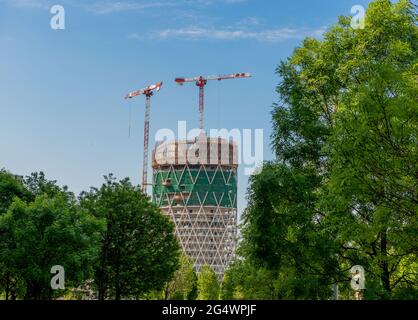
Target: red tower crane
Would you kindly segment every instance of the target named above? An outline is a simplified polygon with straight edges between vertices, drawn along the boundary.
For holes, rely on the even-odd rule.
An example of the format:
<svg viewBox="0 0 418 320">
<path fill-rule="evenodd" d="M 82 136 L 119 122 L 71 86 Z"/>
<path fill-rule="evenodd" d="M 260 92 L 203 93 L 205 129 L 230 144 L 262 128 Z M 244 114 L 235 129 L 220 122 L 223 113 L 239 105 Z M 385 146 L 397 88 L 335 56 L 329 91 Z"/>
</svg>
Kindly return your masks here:
<svg viewBox="0 0 418 320">
<path fill-rule="evenodd" d="M 129 93 L 125 97 L 125 99 L 130 99 L 137 96 L 141 95 L 145 95 L 146 97 L 145 124 L 144 122 L 144 150 L 143 163 L 142 184 L 142 190 L 145 194 L 148 183 L 147 182 L 148 163 L 149 135 L 150 108 L 150 99 L 153 94 L 154 90 L 158 91 L 161 89 L 163 82 L 159 82 L 142 89 Z"/>
<path fill-rule="evenodd" d="M 237 73 L 235 74 L 224 75 L 212 76 L 203 77 L 205 76 L 199 76 L 192 78 L 176 78 L 175 81 L 177 84 L 182 85 L 188 82 L 195 82 L 199 89 L 199 102 L 200 122 L 199 120 L 200 125 L 200 129 L 203 130 L 204 126 L 204 88 L 208 80 L 217 80 L 219 81 L 227 79 L 248 78 L 252 75 L 248 73 Z"/>
</svg>

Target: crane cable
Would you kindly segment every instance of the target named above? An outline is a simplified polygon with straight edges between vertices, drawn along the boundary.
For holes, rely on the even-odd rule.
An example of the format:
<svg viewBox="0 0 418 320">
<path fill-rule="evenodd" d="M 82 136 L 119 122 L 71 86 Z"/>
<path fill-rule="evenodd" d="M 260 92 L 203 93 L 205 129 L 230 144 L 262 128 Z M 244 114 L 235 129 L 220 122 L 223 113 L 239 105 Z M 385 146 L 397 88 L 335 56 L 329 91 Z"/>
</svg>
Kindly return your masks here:
<svg viewBox="0 0 418 320">
<path fill-rule="evenodd" d="M 221 103 L 220 84 L 221 86 L 220 82 L 222 81 L 218 81 L 217 90 L 218 97 L 217 98 L 217 126 L 219 130 L 220 128 L 220 109 Z"/>
<path fill-rule="evenodd" d="M 130 103 L 129 105 L 129 121 L 128 134 L 128 138 L 132 137 L 131 136 L 131 127 L 132 111 L 132 107 Z"/>
</svg>

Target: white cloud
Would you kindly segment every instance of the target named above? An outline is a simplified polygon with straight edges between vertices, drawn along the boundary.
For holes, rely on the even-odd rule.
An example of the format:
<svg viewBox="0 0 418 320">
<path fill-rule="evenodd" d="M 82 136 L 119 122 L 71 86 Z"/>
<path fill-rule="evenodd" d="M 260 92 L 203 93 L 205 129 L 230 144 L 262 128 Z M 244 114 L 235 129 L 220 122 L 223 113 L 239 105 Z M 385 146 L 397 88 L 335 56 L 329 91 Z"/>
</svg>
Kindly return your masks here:
<svg viewBox="0 0 418 320">
<path fill-rule="evenodd" d="M 197 6 L 202 5 L 207 6 L 221 4 L 225 5 L 241 3 L 248 0 L 153 0 L 122 0 L 118 1 L 104 0 L 94 0 L 90 1 L 80 0 L 61 0 L 61 5 L 67 5 L 81 8 L 88 11 L 98 14 L 106 14 L 131 11 L 141 11 L 154 8 L 162 8 L 175 7 L 180 8 Z M 19 8 L 48 8 L 57 3 L 57 0 L 54 1 L 50 0 L 0 0 L 0 3 L 4 3 Z"/>
<path fill-rule="evenodd" d="M 176 6 L 175 2 L 169 1 L 164 1 L 160 2 L 156 1 L 97 1 L 90 3 L 85 3 L 78 5 L 89 11 L 98 14 L 107 14 L 119 12 L 134 11 L 142 11 L 148 9 L 165 7 Z"/>
<path fill-rule="evenodd" d="M 131 39 L 138 40 L 143 38 L 137 33 L 130 33 L 127 37 L 129 39 Z"/>
<path fill-rule="evenodd" d="M 51 1 L 45 0 L 0 0 L 0 3 L 3 3 L 14 7 L 21 8 L 30 8 L 47 9 L 51 7 Z"/>
<path fill-rule="evenodd" d="M 290 39 L 302 39 L 307 36 L 314 37 L 318 37 L 322 35 L 326 28 L 322 27 L 314 29 L 306 28 L 265 28 L 261 22 L 258 17 L 246 17 L 232 25 L 223 27 L 210 27 L 192 26 L 180 28 L 169 28 L 160 30 L 153 33 L 150 37 L 162 39 L 176 38 L 189 40 L 194 39 L 240 40 L 252 40 L 262 42 L 278 42 Z M 242 3 L 249 0 L 142 0 L 122 0 L 118 1 L 104 0 L 93 0 L 89 1 L 81 0 L 61 0 L 62 5 L 77 7 L 96 14 L 109 14 L 118 12 L 143 11 L 156 9 L 163 10 L 166 8 L 174 8 L 181 9 L 199 6 L 230 5 Z M 49 9 L 58 0 L 0 0 L 0 4 L 5 4 L 20 8 L 30 8 Z M 127 36 L 130 39 L 142 39 L 143 37 L 136 33 L 132 33 Z"/>
<path fill-rule="evenodd" d="M 105 1 L 96 1 L 86 4 L 83 3 L 83 7 L 90 11 L 100 14 L 107 14 L 116 12 L 133 11 L 142 11 L 147 9 L 156 8 L 167 8 L 172 7 L 181 8 L 197 6 L 202 5 L 206 6 L 215 5 L 225 5 L 242 3 L 248 0 L 157 0 L 153 1 L 149 0 L 133 0 L 113 1 L 107 0 Z"/>
<path fill-rule="evenodd" d="M 278 42 L 290 39 L 302 39 L 308 36 L 311 37 L 319 37 L 325 32 L 326 28 L 322 27 L 316 29 L 302 28 L 276 28 L 261 30 L 252 30 L 227 27 L 222 29 L 212 28 L 205 28 L 194 26 L 176 29 L 166 29 L 158 31 L 153 34 L 154 37 L 162 39 L 175 38 L 180 38 L 189 40 L 198 39 L 236 40 L 242 39 L 249 40 L 253 40 L 263 42 Z"/>
<path fill-rule="evenodd" d="M 237 25 L 240 26 L 257 26 L 262 24 L 259 18 L 257 17 L 247 17 L 237 22 Z"/>
<path fill-rule="evenodd" d="M 248 0 L 187 0 L 183 2 L 198 4 L 208 5 L 223 4 L 234 4 L 246 2 Z"/>
</svg>

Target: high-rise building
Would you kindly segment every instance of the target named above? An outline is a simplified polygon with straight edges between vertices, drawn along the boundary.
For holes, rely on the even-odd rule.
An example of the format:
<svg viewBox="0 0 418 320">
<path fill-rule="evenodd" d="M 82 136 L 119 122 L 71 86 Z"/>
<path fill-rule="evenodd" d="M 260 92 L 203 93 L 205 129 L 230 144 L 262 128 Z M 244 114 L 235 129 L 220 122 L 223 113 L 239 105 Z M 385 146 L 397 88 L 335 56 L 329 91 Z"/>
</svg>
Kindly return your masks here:
<svg viewBox="0 0 418 320">
<path fill-rule="evenodd" d="M 236 244 L 237 218 L 237 181 L 238 153 L 237 146 L 234 142 L 219 138 L 210 138 L 202 134 L 193 141 L 175 141 L 157 142 L 153 152 L 153 201 L 162 209 L 163 213 L 171 218 L 175 225 L 176 234 L 185 253 L 194 260 L 196 270 L 198 273 L 205 264 L 213 268 L 219 279 L 222 279 L 226 268 L 233 257 Z"/>
</svg>

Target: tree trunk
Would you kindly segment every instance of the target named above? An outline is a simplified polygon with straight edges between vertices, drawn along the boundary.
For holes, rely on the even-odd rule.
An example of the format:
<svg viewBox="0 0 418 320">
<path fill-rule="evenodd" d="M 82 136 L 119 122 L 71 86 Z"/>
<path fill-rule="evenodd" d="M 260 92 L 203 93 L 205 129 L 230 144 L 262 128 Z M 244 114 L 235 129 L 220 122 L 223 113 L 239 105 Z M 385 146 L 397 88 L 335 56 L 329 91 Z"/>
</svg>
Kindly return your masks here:
<svg viewBox="0 0 418 320">
<path fill-rule="evenodd" d="M 121 292 L 119 282 L 117 282 L 115 290 L 115 300 L 121 300 Z"/>
<path fill-rule="evenodd" d="M 165 300 L 169 300 L 169 284 L 167 284 L 165 288 L 164 294 L 165 294 L 164 300 L 165 298 Z"/>
<path fill-rule="evenodd" d="M 121 285 L 120 280 L 121 282 L 120 275 L 120 266 L 121 265 L 117 264 L 115 272 L 115 279 L 116 277 L 115 286 L 115 300 L 121 300 Z"/>
<path fill-rule="evenodd" d="M 98 284 L 98 300 L 105 300 L 106 293 L 106 289 L 104 283 L 100 281 Z"/>
<path fill-rule="evenodd" d="M 10 279 L 9 275 L 6 275 L 6 284 L 5 293 L 6 295 L 5 300 L 7 301 L 9 300 L 10 284 Z"/>
<path fill-rule="evenodd" d="M 388 264 L 387 259 L 387 231 L 382 232 L 381 243 L 381 254 L 382 258 L 381 265 L 382 270 L 381 279 L 383 286 L 388 293 L 391 293 L 390 278 L 390 273 Z"/>
</svg>

